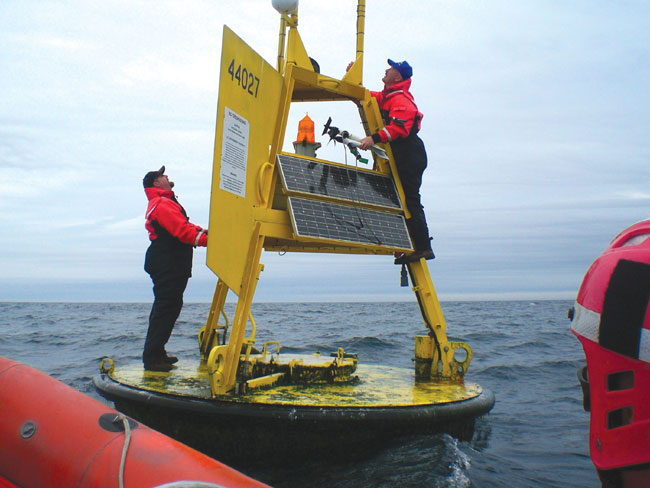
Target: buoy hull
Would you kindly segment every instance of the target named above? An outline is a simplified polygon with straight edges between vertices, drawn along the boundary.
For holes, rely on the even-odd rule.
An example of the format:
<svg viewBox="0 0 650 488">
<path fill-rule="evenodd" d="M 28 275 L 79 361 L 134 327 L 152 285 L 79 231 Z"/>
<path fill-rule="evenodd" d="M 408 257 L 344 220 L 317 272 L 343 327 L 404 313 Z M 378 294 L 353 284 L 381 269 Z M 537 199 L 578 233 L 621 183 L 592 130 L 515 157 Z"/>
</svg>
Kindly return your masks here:
<svg viewBox="0 0 650 488">
<path fill-rule="evenodd" d="M 285 386 L 240 397 L 221 397 L 214 399 L 197 388 L 198 377 L 192 382 L 176 378 L 177 383 L 192 384 L 193 392 L 174 390 L 174 376 L 161 374 L 147 380 L 148 375 L 128 367 L 110 374 L 97 375 L 94 379 L 95 386 L 103 396 L 115 402 L 116 408 L 163 432 L 215 457 L 235 466 L 242 462 L 273 463 L 282 459 L 318 456 L 348 458 L 358 452 L 367 452 L 399 437 L 444 431 L 462 439 L 471 439 L 475 418 L 487 413 L 494 405 L 494 394 L 474 384 L 455 384 L 415 383 L 412 371 L 396 368 L 364 366 L 359 367 L 359 383 L 310 386 Z"/>
</svg>

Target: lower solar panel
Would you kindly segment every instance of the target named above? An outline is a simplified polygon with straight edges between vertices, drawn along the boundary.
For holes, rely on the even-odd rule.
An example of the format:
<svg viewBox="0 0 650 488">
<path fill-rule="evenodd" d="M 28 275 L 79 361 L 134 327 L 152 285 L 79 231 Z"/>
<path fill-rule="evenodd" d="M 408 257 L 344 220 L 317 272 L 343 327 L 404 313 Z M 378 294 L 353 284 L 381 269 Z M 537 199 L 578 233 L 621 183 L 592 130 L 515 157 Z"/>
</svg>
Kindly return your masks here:
<svg viewBox="0 0 650 488">
<path fill-rule="evenodd" d="M 412 249 L 407 227 L 403 216 L 354 206 L 341 205 L 327 202 L 292 197 L 288 199 L 294 229 L 297 236 L 360 244 L 366 244 L 408 250 Z"/>
</svg>

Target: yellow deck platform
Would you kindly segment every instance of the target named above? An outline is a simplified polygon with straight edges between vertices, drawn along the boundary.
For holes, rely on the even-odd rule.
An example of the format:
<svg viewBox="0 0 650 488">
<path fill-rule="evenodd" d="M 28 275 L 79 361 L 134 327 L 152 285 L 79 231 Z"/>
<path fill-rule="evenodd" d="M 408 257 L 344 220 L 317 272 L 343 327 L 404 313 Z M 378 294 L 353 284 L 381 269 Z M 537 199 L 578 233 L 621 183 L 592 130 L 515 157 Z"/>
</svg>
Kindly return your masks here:
<svg viewBox="0 0 650 488">
<path fill-rule="evenodd" d="M 471 399 L 480 395 L 483 390 L 479 385 L 471 382 L 445 382 L 415 381 L 413 370 L 379 365 L 359 364 L 354 379 L 346 383 L 339 383 L 312 385 L 283 385 L 261 390 L 256 390 L 243 395 L 225 395 L 215 398 L 218 402 L 308 406 L 319 407 L 401 407 L 453 403 Z M 206 400 L 211 400 L 211 391 L 206 367 L 197 360 L 181 360 L 175 369 L 168 373 L 163 373 L 144 371 L 140 362 L 122 365 L 116 364 L 110 378 L 120 384 L 140 390 L 175 396 Z M 312 357 L 308 355 L 301 356 L 291 355 L 308 363 Z"/>
</svg>

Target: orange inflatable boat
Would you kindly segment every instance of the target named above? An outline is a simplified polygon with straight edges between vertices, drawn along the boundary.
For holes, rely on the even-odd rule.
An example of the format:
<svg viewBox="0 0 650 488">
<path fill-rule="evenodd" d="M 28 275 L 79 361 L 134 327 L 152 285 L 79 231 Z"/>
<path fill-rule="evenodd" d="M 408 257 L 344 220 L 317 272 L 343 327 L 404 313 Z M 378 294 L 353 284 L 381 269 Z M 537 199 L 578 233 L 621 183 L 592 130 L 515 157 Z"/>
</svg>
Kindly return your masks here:
<svg viewBox="0 0 650 488">
<path fill-rule="evenodd" d="M 267 486 L 123 415 L 118 412 L 35 369 L 0 356 L 0 488 L 89 487 L 113 487 L 140 488 L 164 486 L 221 487 L 246 487 Z"/>
</svg>

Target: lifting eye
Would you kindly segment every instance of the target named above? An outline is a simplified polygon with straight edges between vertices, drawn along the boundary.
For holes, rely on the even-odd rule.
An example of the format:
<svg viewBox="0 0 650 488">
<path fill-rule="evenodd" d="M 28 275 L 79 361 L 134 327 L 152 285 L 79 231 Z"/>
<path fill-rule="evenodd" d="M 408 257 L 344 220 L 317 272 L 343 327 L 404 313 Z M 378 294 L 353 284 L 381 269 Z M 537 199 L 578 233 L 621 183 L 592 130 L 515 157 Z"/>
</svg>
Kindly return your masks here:
<svg viewBox="0 0 650 488">
<path fill-rule="evenodd" d="M 465 362 L 468 356 L 468 352 L 465 348 L 461 347 L 455 349 L 453 357 L 456 362 L 463 363 Z"/>
</svg>

